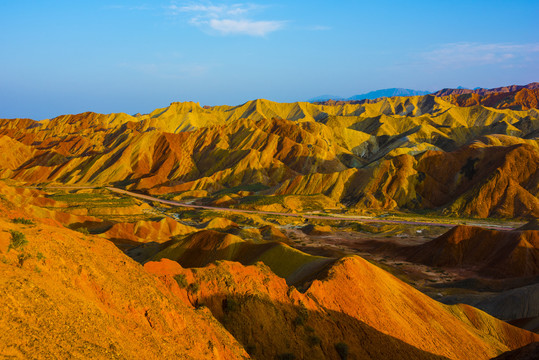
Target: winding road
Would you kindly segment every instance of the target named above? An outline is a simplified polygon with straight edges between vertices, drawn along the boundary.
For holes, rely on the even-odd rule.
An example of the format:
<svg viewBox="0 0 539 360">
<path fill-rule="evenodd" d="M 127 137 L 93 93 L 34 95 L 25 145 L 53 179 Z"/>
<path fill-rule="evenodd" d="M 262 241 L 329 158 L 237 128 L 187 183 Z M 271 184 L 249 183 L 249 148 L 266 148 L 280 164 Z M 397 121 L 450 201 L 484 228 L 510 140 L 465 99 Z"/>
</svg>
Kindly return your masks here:
<svg viewBox="0 0 539 360">
<path fill-rule="evenodd" d="M 384 223 L 423 226 L 437 226 L 450 228 L 458 225 L 451 223 L 414 221 L 387 219 L 383 219 L 360 216 L 346 216 L 330 215 L 324 216 L 309 214 L 286 213 L 265 211 L 228 208 L 189 204 L 182 203 L 175 201 L 162 199 L 146 195 L 136 193 L 113 187 L 106 187 L 109 191 L 130 196 L 144 200 L 180 207 L 199 209 L 218 211 L 242 213 L 249 213 L 263 215 L 273 215 L 293 217 L 301 217 L 307 219 L 311 219 L 335 221 L 354 221 L 372 223 Z M 475 222 L 466 222 L 466 225 L 477 226 L 488 229 L 503 230 L 511 231 L 515 229 L 513 227 Z"/>
</svg>

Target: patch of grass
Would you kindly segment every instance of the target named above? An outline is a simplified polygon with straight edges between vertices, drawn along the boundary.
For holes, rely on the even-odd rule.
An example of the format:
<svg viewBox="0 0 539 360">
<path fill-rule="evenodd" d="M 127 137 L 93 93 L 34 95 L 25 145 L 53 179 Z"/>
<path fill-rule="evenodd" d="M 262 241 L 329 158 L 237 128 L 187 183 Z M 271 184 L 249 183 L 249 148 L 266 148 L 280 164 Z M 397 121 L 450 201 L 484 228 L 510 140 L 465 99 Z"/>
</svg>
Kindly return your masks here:
<svg viewBox="0 0 539 360">
<path fill-rule="evenodd" d="M 278 204 L 283 205 L 286 197 L 285 195 L 272 195 L 268 196 L 256 195 L 251 195 L 253 196 L 248 196 L 241 199 L 241 204 L 260 205 L 267 205 Z"/>
<path fill-rule="evenodd" d="M 76 229 L 74 229 L 74 230 L 81 233 L 85 235 L 90 235 L 90 234 L 89 230 L 85 227 L 80 227 Z"/>
<path fill-rule="evenodd" d="M 76 193 L 58 194 L 49 195 L 49 197 L 56 201 L 60 201 L 65 202 L 74 207 L 82 207 L 87 209 L 109 207 L 127 207 L 136 204 L 136 200 L 132 197 L 109 194 L 101 192 L 96 192 L 92 193 Z"/>
<path fill-rule="evenodd" d="M 36 256 L 36 259 L 40 261 L 42 261 L 46 260 L 46 257 L 40 252 L 38 252 Z"/>
<path fill-rule="evenodd" d="M 19 224 L 31 225 L 35 225 L 35 224 L 32 220 L 20 217 L 10 220 L 14 223 Z"/>
<path fill-rule="evenodd" d="M 261 191 L 269 189 L 269 187 L 260 183 L 255 183 L 257 184 L 249 184 L 237 186 L 220 190 L 212 194 L 214 196 L 220 196 L 228 194 L 236 193 L 240 191 L 258 192 Z"/>
<path fill-rule="evenodd" d="M 177 283 L 180 288 L 184 288 L 184 289 L 188 287 L 188 283 L 185 275 L 181 274 L 178 274 L 174 276 L 174 280 L 175 279 Z"/>
<path fill-rule="evenodd" d="M 25 247 L 28 243 L 26 236 L 22 233 L 18 231 L 12 230 L 10 230 L 11 236 L 10 245 L 9 243 L 8 251 L 12 249 L 20 249 Z"/>
</svg>

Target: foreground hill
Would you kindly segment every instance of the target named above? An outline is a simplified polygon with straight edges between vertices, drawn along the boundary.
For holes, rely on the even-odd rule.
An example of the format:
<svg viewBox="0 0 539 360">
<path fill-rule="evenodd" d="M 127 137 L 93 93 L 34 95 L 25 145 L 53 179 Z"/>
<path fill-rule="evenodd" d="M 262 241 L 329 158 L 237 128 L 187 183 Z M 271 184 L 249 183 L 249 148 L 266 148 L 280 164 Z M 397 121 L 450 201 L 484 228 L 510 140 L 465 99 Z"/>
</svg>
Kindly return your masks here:
<svg viewBox="0 0 539 360">
<path fill-rule="evenodd" d="M 6 199 L 13 191 L 4 186 L 0 203 L 0 305 L 2 312 L 0 319 L 0 357 L 43 359 L 55 358 L 130 359 L 139 358 L 156 359 L 171 358 L 194 359 L 242 359 L 247 355 L 240 344 L 207 312 L 194 310 L 180 301 L 154 278 L 107 240 L 66 229 L 53 219 L 42 220 L 25 213 L 24 209 Z M 16 218 L 25 220 L 26 224 L 14 223 Z"/>
<path fill-rule="evenodd" d="M 0 160 L 0 177 L 36 184 L 43 183 L 98 185 L 112 184 L 155 194 L 198 192 L 196 196 L 238 207 L 261 206 L 263 201 L 253 195 L 282 195 L 274 206 L 283 211 L 299 211 L 296 205 L 286 201 L 288 196 L 319 196 L 322 208 L 337 208 L 345 206 L 354 211 L 368 209 L 428 209 L 457 215 L 514 217 L 539 216 L 537 163 L 539 154 L 536 136 L 539 129 L 539 112 L 535 109 L 520 111 L 493 108 L 480 105 L 461 107 L 439 97 L 423 96 L 388 98 L 368 104 L 318 105 L 307 103 L 276 103 L 264 100 L 251 101 L 239 106 L 202 107 L 194 103 L 176 103 L 144 115 L 82 113 L 39 122 L 26 119 L 0 120 L 0 147 L 10 154 Z M 526 161 L 527 167 L 514 166 Z M 224 194 L 230 197 L 218 199 Z"/>
<path fill-rule="evenodd" d="M 243 229 L 240 237 L 223 231 L 237 232 L 233 222 L 216 218 L 205 225 L 221 231 L 183 228 L 183 231 L 197 231 L 185 236 L 178 234 L 172 241 L 164 240 L 181 229 L 174 221 L 136 221 L 130 229 L 124 222 L 110 227 L 102 236 L 124 236 L 135 230 L 134 238 L 163 249 L 143 268 L 106 239 L 64 228 L 59 221 L 68 225 L 97 222 L 91 216 L 68 214 L 71 208 L 35 189 L 10 187 L 0 181 L 0 287 L 3 315 L 0 319 L 0 354 L 4 357 L 35 358 L 141 358 L 231 359 L 251 356 L 258 359 L 292 358 L 335 359 L 349 358 L 460 359 L 487 359 L 539 339 L 537 335 L 509 325 L 471 307 L 442 305 L 359 257 L 348 257 L 337 260 L 308 255 L 274 241 L 285 236 L 269 224 L 257 229 Z M 230 259 L 257 264 L 248 266 L 228 261 L 209 262 L 220 259 Z M 247 231 L 262 242 L 247 241 L 243 238 Z M 186 269 L 166 256 L 190 266 L 206 266 Z M 306 292 L 300 294 L 287 280 Z M 161 282 L 143 269 L 160 276 Z M 68 194 L 56 198 L 68 200 Z"/>
<path fill-rule="evenodd" d="M 277 357 L 320 359 L 342 359 L 344 352 L 354 359 L 390 358 L 411 359 L 488 359 L 500 353 L 538 340 L 539 336 L 511 326 L 469 306 L 445 306 L 431 299 L 382 270 L 358 257 L 340 259 L 320 280 L 315 280 L 304 294 L 286 285 L 284 279 L 277 277 L 262 263 L 247 267 L 231 262 L 222 262 L 200 269 L 185 269 L 175 262 L 165 259 L 144 264 L 147 270 L 159 276 L 172 292 L 189 304 L 207 306 L 213 314 L 245 347 L 252 356 L 261 359 L 273 359 Z"/>
</svg>

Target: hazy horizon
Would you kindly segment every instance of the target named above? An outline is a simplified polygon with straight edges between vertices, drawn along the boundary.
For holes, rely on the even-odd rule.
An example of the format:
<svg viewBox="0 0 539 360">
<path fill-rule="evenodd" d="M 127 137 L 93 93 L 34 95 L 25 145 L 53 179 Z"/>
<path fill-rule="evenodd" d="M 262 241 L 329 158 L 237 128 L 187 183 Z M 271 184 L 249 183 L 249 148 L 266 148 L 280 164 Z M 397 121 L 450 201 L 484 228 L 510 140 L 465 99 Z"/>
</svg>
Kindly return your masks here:
<svg viewBox="0 0 539 360">
<path fill-rule="evenodd" d="M 65 114 L 92 111 L 103 113 L 147 113 L 176 101 L 194 101 L 204 105 L 236 105 L 258 98 L 281 102 L 302 101 L 325 94 L 347 97 L 380 89 L 397 88 L 431 91 L 461 86 L 490 88 L 511 85 L 523 85 L 539 80 L 539 42 L 536 38 L 539 28 L 535 16 L 539 11 L 539 2 L 519 0 L 509 3 L 498 1 L 455 1 L 449 6 L 428 1 L 399 2 L 385 1 L 376 3 L 348 1 L 331 4 L 320 1 L 252 1 L 243 3 L 234 1 L 111 1 L 75 2 L 62 0 L 4 2 L 0 4 L 1 36 L 0 45 L 4 55 L 0 61 L 0 118 L 28 117 L 38 120 Z"/>
</svg>

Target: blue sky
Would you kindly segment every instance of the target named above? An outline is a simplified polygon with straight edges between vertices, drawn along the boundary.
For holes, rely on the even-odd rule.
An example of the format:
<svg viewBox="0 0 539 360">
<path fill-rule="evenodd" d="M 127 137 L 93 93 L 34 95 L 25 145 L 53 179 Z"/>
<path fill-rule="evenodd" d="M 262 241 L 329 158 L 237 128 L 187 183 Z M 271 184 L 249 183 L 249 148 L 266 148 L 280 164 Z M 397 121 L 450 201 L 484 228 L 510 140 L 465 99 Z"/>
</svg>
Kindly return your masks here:
<svg viewBox="0 0 539 360">
<path fill-rule="evenodd" d="M 455 0 L 450 2 L 432 1 L 274 1 L 128 1 L 124 0 L 62 1 L 0 1 L 0 118 L 26 117 L 41 119 L 83 111 L 146 113 L 175 101 L 197 101 L 202 105 L 237 104 L 256 98 L 290 102 L 325 94 L 349 96 L 383 88 L 399 87 L 433 91 L 446 87 L 493 87 L 539 81 L 539 1 Z"/>
</svg>

